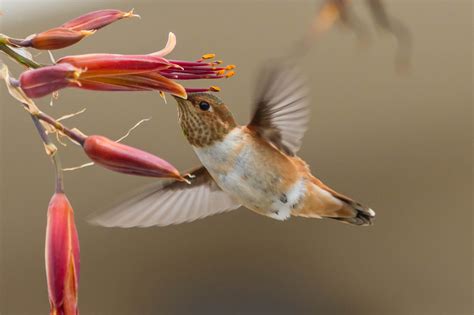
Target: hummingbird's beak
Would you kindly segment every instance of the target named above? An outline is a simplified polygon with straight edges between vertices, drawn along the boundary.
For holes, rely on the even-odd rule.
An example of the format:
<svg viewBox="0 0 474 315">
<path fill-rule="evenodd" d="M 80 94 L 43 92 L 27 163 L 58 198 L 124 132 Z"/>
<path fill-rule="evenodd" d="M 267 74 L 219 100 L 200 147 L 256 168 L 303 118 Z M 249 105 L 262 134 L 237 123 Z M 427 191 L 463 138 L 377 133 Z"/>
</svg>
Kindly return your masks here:
<svg viewBox="0 0 474 315">
<path fill-rule="evenodd" d="M 180 103 L 181 102 L 185 100 L 183 98 L 178 96 L 173 95 L 171 96 L 175 99 L 177 103 Z"/>
<path fill-rule="evenodd" d="M 178 96 L 172 95 L 173 97 L 176 101 L 178 106 L 181 106 L 179 105 L 184 106 L 186 103 L 186 99 Z"/>
</svg>

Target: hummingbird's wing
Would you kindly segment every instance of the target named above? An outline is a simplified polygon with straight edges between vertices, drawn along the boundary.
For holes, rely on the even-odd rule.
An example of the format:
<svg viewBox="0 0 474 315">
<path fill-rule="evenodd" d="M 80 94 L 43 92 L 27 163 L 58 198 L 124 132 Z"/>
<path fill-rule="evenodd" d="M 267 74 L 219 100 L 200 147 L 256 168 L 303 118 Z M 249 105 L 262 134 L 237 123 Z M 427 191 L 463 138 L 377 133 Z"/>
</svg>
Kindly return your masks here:
<svg viewBox="0 0 474 315">
<path fill-rule="evenodd" d="M 281 150 L 290 155 L 294 155 L 299 149 L 309 121 L 310 114 L 308 96 L 308 91 L 304 81 L 294 65 L 281 63 L 273 64 L 264 68 L 261 72 L 259 82 L 260 86 L 257 91 L 257 97 L 254 104 L 254 115 L 248 127 L 254 130 L 259 134 Z"/>
<path fill-rule="evenodd" d="M 220 189 L 204 167 L 200 167 L 190 172 L 194 176 L 191 180 L 191 184 L 175 181 L 163 181 L 144 188 L 137 194 L 107 211 L 103 213 L 92 217 L 88 222 L 107 227 L 139 227 L 162 226 L 189 222 L 212 215 L 238 208 L 241 205 L 233 199 L 230 195 Z"/>
</svg>

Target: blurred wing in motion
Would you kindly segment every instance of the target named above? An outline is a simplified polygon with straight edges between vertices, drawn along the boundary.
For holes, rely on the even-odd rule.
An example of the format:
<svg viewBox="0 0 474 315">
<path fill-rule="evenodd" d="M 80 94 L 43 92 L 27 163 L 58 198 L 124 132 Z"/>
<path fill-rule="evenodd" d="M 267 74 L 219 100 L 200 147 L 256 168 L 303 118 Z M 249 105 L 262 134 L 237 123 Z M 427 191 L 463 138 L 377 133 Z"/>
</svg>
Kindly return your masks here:
<svg viewBox="0 0 474 315">
<path fill-rule="evenodd" d="M 308 101 L 308 91 L 304 81 L 294 65 L 286 64 L 275 62 L 274 64 L 263 69 L 259 81 L 260 86 L 257 92 L 257 97 L 254 104 L 254 115 L 248 127 L 253 130 L 287 154 L 294 155 L 299 149 L 309 121 L 310 112 Z"/>
<path fill-rule="evenodd" d="M 163 181 L 146 187 L 140 192 L 131 198 L 121 203 L 109 210 L 90 219 L 90 223 L 107 227 L 139 227 L 162 226 L 189 222 L 212 215 L 235 209 L 241 205 L 229 195 L 220 189 L 204 167 L 200 167 L 191 172 L 194 176 L 190 185 L 184 182 L 172 181 Z"/>
</svg>

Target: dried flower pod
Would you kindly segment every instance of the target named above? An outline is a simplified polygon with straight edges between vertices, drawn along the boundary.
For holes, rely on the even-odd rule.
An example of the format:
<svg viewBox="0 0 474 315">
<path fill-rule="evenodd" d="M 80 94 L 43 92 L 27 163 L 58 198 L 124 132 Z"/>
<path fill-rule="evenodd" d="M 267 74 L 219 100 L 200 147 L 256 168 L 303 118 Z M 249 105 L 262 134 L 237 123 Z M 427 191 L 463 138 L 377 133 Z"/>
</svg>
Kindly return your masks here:
<svg viewBox="0 0 474 315">
<path fill-rule="evenodd" d="M 172 178 L 180 180 L 184 180 L 177 169 L 169 163 L 154 155 L 136 148 L 119 143 L 102 136 L 94 135 L 87 137 L 82 144 L 85 152 L 91 160 L 97 164 L 114 171 L 122 173 L 151 177 L 166 178 Z"/>
<path fill-rule="evenodd" d="M 43 32 L 32 35 L 25 39 L 20 40 L 16 39 L 9 38 L 8 41 L 11 44 L 15 46 L 28 47 L 32 47 L 39 50 L 52 50 L 61 49 L 72 45 L 78 42 L 83 39 L 83 38 L 93 34 L 96 31 L 82 30 L 78 31 L 65 28 L 54 28 Z"/>
<path fill-rule="evenodd" d="M 78 80 L 81 74 L 81 71 L 72 65 L 64 63 L 25 71 L 20 75 L 19 82 L 20 87 L 28 97 L 33 98 L 42 97 L 65 87 L 78 84 Z"/>
<path fill-rule="evenodd" d="M 111 9 L 105 9 L 103 10 L 94 11 L 83 15 L 64 23 L 61 27 L 66 28 L 73 30 L 97 30 L 106 26 L 114 22 L 124 18 L 135 17 L 140 17 L 133 13 L 133 9 L 128 12 L 124 12 L 119 10 Z"/>
<path fill-rule="evenodd" d="M 73 210 L 66 196 L 63 192 L 57 192 L 53 196 L 49 203 L 46 236 L 45 257 L 48 291 L 50 303 L 51 314 L 58 315 L 78 315 L 78 309 L 77 302 L 78 300 L 78 289 L 80 269 L 80 253 L 78 236 L 74 221 L 74 215 Z"/>
</svg>

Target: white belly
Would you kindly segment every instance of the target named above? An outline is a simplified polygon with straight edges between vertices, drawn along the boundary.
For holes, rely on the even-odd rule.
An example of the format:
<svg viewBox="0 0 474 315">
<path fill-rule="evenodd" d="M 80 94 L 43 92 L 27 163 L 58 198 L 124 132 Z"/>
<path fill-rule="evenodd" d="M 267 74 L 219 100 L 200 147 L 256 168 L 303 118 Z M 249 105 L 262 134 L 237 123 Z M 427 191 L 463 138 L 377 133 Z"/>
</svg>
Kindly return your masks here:
<svg viewBox="0 0 474 315">
<path fill-rule="evenodd" d="M 250 136 L 244 132 L 239 128 L 234 128 L 223 140 L 206 147 L 194 147 L 195 152 L 203 164 L 217 183 L 221 189 L 230 194 L 246 207 L 278 220 L 283 220 L 289 217 L 293 208 L 302 198 L 306 192 L 306 185 L 303 179 L 296 181 L 294 185 L 287 191 L 278 191 L 279 184 L 282 180 L 281 176 L 270 167 L 261 168 L 265 163 L 261 161 L 261 157 L 256 154 L 257 150 L 252 147 L 254 143 L 245 138 Z"/>
</svg>

